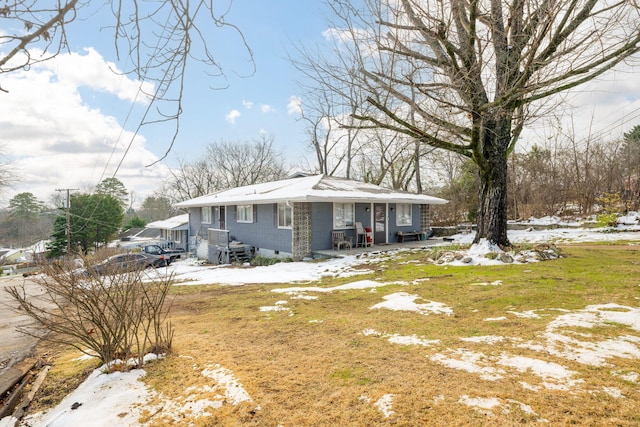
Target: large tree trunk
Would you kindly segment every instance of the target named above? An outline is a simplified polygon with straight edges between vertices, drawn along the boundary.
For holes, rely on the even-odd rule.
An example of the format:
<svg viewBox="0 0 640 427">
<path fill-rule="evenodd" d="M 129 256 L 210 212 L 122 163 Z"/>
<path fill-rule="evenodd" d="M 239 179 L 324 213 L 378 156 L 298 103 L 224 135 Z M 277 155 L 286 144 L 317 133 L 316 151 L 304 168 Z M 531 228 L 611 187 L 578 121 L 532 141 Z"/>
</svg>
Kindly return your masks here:
<svg viewBox="0 0 640 427">
<path fill-rule="evenodd" d="M 473 243 L 477 243 L 482 239 L 486 239 L 490 242 L 503 246 L 510 246 L 507 234 L 507 152 L 510 140 L 510 121 L 503 119 L 493 123 L 487 123 L 483 129 L 482 160 L 478 161 L 480 180 L 477 232 Z"/>
</svg>

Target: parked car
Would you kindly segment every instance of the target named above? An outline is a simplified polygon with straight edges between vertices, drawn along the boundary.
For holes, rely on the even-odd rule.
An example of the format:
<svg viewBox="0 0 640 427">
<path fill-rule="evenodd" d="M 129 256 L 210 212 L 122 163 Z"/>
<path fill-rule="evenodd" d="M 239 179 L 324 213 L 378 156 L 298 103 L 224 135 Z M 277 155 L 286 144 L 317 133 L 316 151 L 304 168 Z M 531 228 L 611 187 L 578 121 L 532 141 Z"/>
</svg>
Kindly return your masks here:
<svg viewBox="0 0 640 427">
<path fill-rule="evenodd" d="M 165 261 L 167 266 L 176 259 L 181 257 L 181 255 L 184 251 L 180 249 L 174 249 L 176 250 L 162 248 L 161 246 L 155 244 L 151 245 L 147 245 L 142 248 L 144 253 L 159 256 L 164 257 Z"/>
<path fill-rule="evenodd" d="M 120 254 L 112 256 L 101 262 L 90 267 L 90 271 L 100 274 L 117 273 L 134 271 L 149 268 L 160 267 L 168 265 L 167 261 L 164 256 L 160 256 L 143 253 L 131 253 L 127 254 Z"/>
</svg>

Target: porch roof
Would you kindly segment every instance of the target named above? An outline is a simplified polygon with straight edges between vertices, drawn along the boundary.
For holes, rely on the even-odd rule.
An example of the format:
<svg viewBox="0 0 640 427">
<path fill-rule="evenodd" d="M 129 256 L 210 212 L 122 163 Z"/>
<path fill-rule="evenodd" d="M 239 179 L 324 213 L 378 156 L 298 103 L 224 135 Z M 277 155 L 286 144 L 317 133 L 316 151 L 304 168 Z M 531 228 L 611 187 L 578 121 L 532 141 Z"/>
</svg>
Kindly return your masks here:
<svg viewBox="0 0 640 427">
<path fill-rule="evenodd" d="M 243 204 L 264 204 L 290 202 L 324 202 L 393 203 L 428 204 L 446 204 L 446 200 L 431 196 L 388 189 L 377 185 L 351 180 L 322 175 L 313 175 L 234 188 L 189 200 L 176 204 L 177 207 L 184 208 L 206 206 L 219 206 Z"/>
<path fill-rule="evenodd" d="M 155 221 L 147 224 L 146 228 L 169 230 L 188 229 L 189 219 L 189 214 L 182 214 L 163 220 Z"/>
</svg>

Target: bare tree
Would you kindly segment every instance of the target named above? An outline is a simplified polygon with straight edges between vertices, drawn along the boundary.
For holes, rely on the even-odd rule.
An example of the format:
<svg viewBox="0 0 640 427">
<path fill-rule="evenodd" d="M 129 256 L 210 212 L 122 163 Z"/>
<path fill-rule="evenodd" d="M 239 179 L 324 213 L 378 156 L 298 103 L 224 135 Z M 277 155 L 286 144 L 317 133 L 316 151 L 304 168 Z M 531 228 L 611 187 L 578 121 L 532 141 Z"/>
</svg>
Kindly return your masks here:
<svg viewBox="0 0 640 427">
<path fill-rule="evenodd" d="M 282 154 L 275 149 L 273 137 L 265 135 L 260 138 L 249 142 L 235 141 L 222 141 L 210 144 L 205 155 L 199 158 L 193 163 L 183 162 L 173 173 L 173 178 L 164 186 L 163 194 L 168 197 L 174 202 L 178 202 L 230 188 L 286 178 L 286 170 Z"/>
<path fill-rule="evenodd" d="M 15 0 L 4 2 L 0 9 L 0 65 L 0 74 L 28 68 L 36 63 L 49 60 L 68 49 L 74 21 L 106 12 L 95 8 L 108 8 L 113 17 L 110 28 L 113 32 L 115 50 L 118 57 L 131 68 L 125 71 L 155 85 L 154 92 L 147 94 L 151 101 L 141 125 L 158 122 L 175 121 L 175 131 L 167 152 L 171 149 L 179 128 L 187 66 L 193 62 L 201 63 L 212 80 L 211 86 L 226 87 L 228 83 L 225 74 L 210 45 L 212 31 L 225 32 L 225 44 L 237 40 L 247 56 L 251 68 L 247 74 L 254 72 L 253 55 L 240 30 L 225 19 L 229 10 L 217 4 L 214 12 L 214 1 L 151 0 L 143 2 L 139 1 L 112 0 L 105 2 L 93 2 L 77 0 L 62 0 L 55 2 L 44 0 Z"/>
<path fill-rule="evenodd" d="M 365 101 L 352 116 L 360 121 L 358 127 L 380 127 L 410 136 L 423 144 L 457 153 L 470 159 L 476 164 L 480 179 L 476 242 L 483 238 L 501 245 L 509 245 L 507 234 L 507 161 L 525 124 L 541 112 L 544 100 L 596 78 L 638 52 L 640 44 L 640 6 L 632 1 L 578 0 L 515 0 L 507 2 L 495 0 L 447 1 L 404 0 L 390 1 L 364 0 L 362 8 L 348 0 L 329 0 L 333 13 L 341 22 L 334 27 L 346 29 L 339 33 L 340 43 L 335 50 L 313 61 L 323 65 L 334 77 L 350 83 L 368 94 Z M 337 92 L 345 98 L 344 105 L 349 105 L 349 92 Z M 415 124 L 407 117 L 415 117 Z"/>
<path fill-rule="evenodd" d="M 199 157 L 196 161 L 192 162 L 181 160 L 178 167 L 171 169 L 171 178 L 163 184 L 160 194 L 170 199 L 173 204 L 186 200 L 212 193 L 219 190 L 219 188 L 215 173 L 211 168 L 207 160 Z"/>
<path fill-rule="evenodd" d="M 274 137 L 264 135 L 260 138 L 250 142 L 230 141 L 222 141 L 209 145 L 207 149 L 207 157 L 211 170 L 215 172 L 219 189 L 226 189 L 263 182 L 276 180 L 284 178 L 286 174 L 282 154 L 274 148 Z"/>
<path fill-rule="evenodd" d="M 309 59 L 317 57 L 315 53 L 300 46 L 298 53 L 304 59 L 300 60 L 290 57 L 291 64 L 300 71 L 303 76 L 299 84 L 305 96 L 301 101 L 302 119 L 307 122 L 312 147 L 316 155 L 320 172 L 326 175 L 341 175 L 351 179 L 353 170 L 352 162 L 359 152 L 361 135 L 360 129 L 354 125 L 353 115 L 364 101 L 363 94 L 358 87 L 333 76 L 334 68 L 323 68 L 319 63 L 314 63 Z M 347 104 L 342 105 L 335 93 L 349 93 Z M 347 66 L 346 61 L 342 65 Z"/>
</svg>

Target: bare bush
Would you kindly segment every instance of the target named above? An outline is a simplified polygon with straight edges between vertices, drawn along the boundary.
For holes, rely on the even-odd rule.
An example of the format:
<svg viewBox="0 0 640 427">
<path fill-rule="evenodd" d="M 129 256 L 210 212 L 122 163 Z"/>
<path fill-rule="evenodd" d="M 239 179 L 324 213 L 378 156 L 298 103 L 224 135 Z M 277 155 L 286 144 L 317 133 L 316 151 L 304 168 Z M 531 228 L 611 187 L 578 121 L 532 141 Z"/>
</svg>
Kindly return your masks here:
<svg viewBox="0 0 640 427">
<path fill-rule="evenodd" d="M 23 311 L 49 332 L 43 339 L 72 346 L 86 354 L 97 357 L 104 363 L 108 364 L 118 359 L 127 361 L 133 359 L 133 366 L 142 365 L 144 354 L 148 352 L 162 353 L 170 351 L 174 330 L 168 319 L 169 305 L 167 299 L 173 276 L 169 274 L 158 274 L 154 271 L 135 268 L 122 268 L 105 270 L 104 274 L 99 274 L 92 269 L 77 268 L 70 263 L 47 263 L 40 266 L 40 274 L 31 278 L 44 289 L 39 297 L 27 296 L 24 284 L 6 289 L 18 304 L 18 309 Z M 33 330 L 23 329 L 23 333 L 38 336 Z"/>
</svg>

